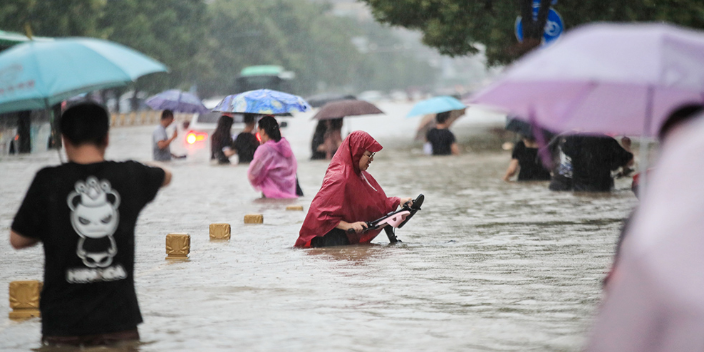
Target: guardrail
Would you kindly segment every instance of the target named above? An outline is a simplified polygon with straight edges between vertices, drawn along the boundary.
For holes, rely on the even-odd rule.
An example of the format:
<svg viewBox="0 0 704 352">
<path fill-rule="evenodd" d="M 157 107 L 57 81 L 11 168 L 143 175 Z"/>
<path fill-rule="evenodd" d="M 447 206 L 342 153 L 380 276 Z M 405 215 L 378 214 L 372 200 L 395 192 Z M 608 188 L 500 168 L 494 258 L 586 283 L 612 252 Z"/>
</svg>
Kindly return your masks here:
<svg viewBox="0 0 704 352">
<path fill-rule="evenodd" d="M 110 126 L 113 127 L 132 126 L 155 125 L 159 123 L 162 111 L 146 110 L 145 111 L 126 113 L 111 113 Z M 175 121 L 180 122 L 189 120 L 193 114 L 183 113 L 174 113 Z"/>
</svg>

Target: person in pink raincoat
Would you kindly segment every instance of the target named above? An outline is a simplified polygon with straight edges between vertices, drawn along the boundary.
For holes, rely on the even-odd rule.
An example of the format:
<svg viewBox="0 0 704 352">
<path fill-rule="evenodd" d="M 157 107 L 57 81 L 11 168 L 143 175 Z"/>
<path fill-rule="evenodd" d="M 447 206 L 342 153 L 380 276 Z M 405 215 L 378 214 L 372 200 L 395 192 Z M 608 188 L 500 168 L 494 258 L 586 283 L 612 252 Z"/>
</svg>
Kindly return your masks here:
<svg viewBox="0 0 704 352">
<path fill-rule="evenodd" d="M 281 135 L 278 123 L 273 116 L 267 115 L 260 119 L 258 125 L 258 133 L 261 139 L 261 145 L 257 148 L 252 161 L 248 169 L 248 179 L 255 189 L 260 190 L 265 198 L 296 198 L 296 178 L 297 164 L 289 143 L 285 138 L 281 137 Z"/>
</svg>

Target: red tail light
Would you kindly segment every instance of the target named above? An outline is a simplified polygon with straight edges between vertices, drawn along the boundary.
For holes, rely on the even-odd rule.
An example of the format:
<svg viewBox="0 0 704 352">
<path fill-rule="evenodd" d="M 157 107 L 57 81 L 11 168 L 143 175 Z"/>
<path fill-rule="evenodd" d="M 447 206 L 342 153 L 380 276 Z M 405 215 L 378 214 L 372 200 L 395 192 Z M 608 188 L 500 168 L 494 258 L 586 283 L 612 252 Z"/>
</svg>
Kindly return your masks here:
<svg viewBox="0 0 704 352">
<path fill-rule="evenodd" d="M 261 142 L 261 137 L 259 133 L 257 132 L 255 135 L 256 138 L 258 142 Z"/>
<path fill-rule="evenodd" d="M 189 144 L 193 144 L 197 142 L 203 141 L 207 139 L 207 133 L 203 133 L 199 132 L 189 131 L 186 136 L 186 142 Z"/>
</svg>

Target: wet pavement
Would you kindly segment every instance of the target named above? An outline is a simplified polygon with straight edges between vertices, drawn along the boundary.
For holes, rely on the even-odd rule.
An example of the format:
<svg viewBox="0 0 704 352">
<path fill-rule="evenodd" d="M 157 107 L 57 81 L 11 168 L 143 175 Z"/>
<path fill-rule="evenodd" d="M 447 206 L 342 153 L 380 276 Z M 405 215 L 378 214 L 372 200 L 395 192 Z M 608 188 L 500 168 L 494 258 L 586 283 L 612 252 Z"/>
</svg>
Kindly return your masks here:
<svg viewBox="0 0 704 352">
<path fill-rule="evenodd" d="M 294 201 L 263 200 L 247 183 L 245 166 L 212 166 L 203 151 L 170 165 L 175 178 L 141 214 L 137 227 L 136 285 L 144 322 L 139 328 L 143 343 L 126 350 L 151 351 L 281 351 L 578 351 L 583 345 L 601 295 L 601 281 L 610 262 L 620 224 L 637 202 L 625 180 L 618 180 L 615 193 L 600 195 L 549 192 L 546 182 L 518 184 L 501 182 L 511 154 L 499 148 L 504 139 L 489 131 L 503 125 L 502 117 L 474 111 L 452 126 L 466 153 L 459 157 L 428 157 L 422 154 L 422 144 L 411 140 L 419 118 L 405 119 L 410 104 L 389 103 L 379 105 L 388 115 L 346 119 L 343 131 L 365 129 L 384 145 L 369 169 L 388 195 L 407 197 L 426 194 L 425 206 L 397 235 L 404 243 L 391 247 L 383 233 L 371 245 L 305 250 L 292 248 L 306 212 L 284 211 L 287 204 L 302 204 L 306 210 L 322 181 L 327 162 L 308 160 L 314 124 L 307 113 L 296 116 L 282 132 L 291 142 L 299 161 L 299 179 L 306 196 Z M 10 223 L 35 172 L 44 165 L 59 163 L 55 151 L 0 159 L 0 351 L 19 351 L 40 348 L 40 319 L 17 322 L 8 320 L 8 283 L 15 280 L 41 279 L 43 263 L 42 246 L 15 252 L 7 243 Z M 107 158 L 148 161 L 151 156 L 150 137 L 152 126 L 113 128 Z M 166 262 L 164 240 L 169 232 L 185 232 L 191 234 L 191 253 L 189 262 Z M 233 236 L 229 242 L 209 242 L 208 225 L 215 222 L 231 223 Z M 243 217 L 250 212 L 264 215 L 264 225 L 243 225 Z"/>
</svg>

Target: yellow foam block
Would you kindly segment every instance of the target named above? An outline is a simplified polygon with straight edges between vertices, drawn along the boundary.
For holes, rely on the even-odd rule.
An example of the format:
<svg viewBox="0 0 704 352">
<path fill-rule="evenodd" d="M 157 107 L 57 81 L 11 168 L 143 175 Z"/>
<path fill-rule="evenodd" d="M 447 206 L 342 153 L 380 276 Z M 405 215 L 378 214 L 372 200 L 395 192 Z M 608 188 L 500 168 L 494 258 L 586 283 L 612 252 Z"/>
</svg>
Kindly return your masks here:
<svg viewBox="0 0 704 352">
<path fill-rule="evenodd" d="M 229 240 L 231 237 L 231 228 L 230 224 L 224 223 L 215 223 L 210 224 L 209 228 L 210 240 Z"/>
<path fill-rule="evenodd" d="M 188 255 L 190 252 L 190 235 L 186 233 L 171 233 L 166 236 L 166 252 L 167 256 L 166 259 L 188 259 Z"/>
<path fill-rule="evenodd" d="M 43 284 L 41 281 L 33 280 L 29 280 L 25 281 L 14 281 L 9 284 L 9 297 L 10 307 L 14 310 L 9 313 L 9 319 L 25 319 L 33 317 L 40 317 L 39 305 L 41 292 Z"/>
<path fill-rule="evenodd" d="M 247 224 L 262 224 L 263 222 L 263 215 L 261 214 L 246 214 L 244 218 L 244 223 Z"/>
<path fill-rule="evenodd" d="M 303 211 L 304 209 L 302 205 L 290 205 L 286 207 L 287 212 L 288 211 Z"/>
</svg>

